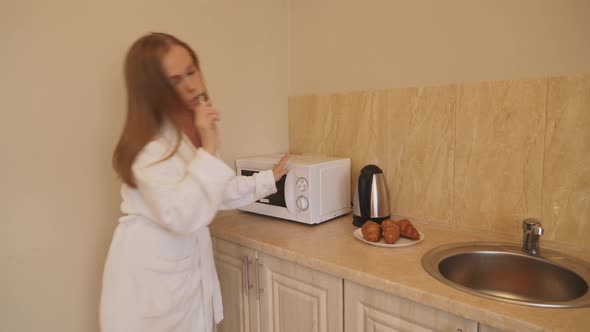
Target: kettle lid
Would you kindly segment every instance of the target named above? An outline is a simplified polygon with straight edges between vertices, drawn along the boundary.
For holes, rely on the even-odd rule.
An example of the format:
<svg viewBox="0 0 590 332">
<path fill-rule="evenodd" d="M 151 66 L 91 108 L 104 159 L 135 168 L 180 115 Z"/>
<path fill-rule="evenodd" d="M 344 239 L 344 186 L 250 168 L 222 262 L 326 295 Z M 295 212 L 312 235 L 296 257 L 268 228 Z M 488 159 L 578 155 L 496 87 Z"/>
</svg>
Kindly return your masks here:
<svg viewBox="0 0 590 332">
<path fill-rule="evenodd" d="M 378 166 L 371 164 L 365 166 L 361 169 L 361 173 L 377 174 L 381 174 L 384 172 Z"/>
</svg>

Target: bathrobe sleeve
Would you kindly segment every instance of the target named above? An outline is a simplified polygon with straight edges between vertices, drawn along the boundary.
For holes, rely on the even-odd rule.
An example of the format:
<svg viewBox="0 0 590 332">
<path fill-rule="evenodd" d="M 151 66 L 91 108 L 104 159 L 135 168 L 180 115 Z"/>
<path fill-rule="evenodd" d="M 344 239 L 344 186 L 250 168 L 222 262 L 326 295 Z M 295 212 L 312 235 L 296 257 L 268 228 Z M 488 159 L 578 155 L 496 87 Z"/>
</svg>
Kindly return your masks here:
<svg viewBox="0 0 590 332">
<path fill-rule="evenodd" d="M 251 176 L 236 176 L 230 179 L 226 185 L 220 209 L 225 210 L 234 209 L 245 206 L 269 195 L 277 192 L 276 184 L 272 170 L 267 170 L 256 173 Z"/>
<path fill-rule="evenodd" d="M 169 231 L 181 234 L 194 232 L 208 225 L 214 217 L 221 203 L 227 183 L 234 177 L 234 172 L 224 162 L 213 156 L 200 147 L 194 157 L 188 163 L 176 154 L 165 160 L 161 161 L 169 151 L 166 145 L 157 140 L 149 143 L 138 156 L 132 167 L 134 177 L 138 190 L 145 201 L 156 222 Z"/>
</svg>

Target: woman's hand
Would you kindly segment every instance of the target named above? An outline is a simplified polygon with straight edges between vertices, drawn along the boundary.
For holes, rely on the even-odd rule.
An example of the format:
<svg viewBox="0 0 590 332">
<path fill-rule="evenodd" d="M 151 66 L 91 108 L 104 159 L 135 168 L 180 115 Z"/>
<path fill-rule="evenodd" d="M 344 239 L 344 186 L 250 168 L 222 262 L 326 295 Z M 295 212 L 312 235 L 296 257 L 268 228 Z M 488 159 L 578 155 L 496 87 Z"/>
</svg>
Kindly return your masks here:
<svg viewBox="0 0 590 332">
<path fill-rule="evenodd" d="M 198 130 L 202 146 L 206 151 L 213 155 L 216 155 L 220 146 L 219 136 L 219 132 L 216 124 L 219 119 L 219 113 L 217 109 L 213 108 L 209 101 L 203 101 L 196 107 L 194 120 L 195 126 Z"/>
<path fill-rule="evenodd" d="M 280 159 L 279 163 L 274 165 L 272 169 L 275 181 L 275 182 L 279 181 L 282 177 L 283 176 L 287 174 L 289 170 L 285 167 L 288 160 L 290 156 L 287 154 Z"/>
</svg>

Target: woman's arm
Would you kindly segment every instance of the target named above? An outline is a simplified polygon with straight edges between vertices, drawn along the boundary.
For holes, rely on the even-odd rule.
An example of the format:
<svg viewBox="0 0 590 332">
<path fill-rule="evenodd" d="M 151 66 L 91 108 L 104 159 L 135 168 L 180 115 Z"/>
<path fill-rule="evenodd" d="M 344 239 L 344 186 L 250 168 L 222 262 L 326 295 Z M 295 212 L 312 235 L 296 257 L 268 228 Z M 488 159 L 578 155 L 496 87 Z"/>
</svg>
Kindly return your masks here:
<svg viewBox="0 0 590 332">
<path fill-rule="evenodd" d="M 250 176 L 236 176 L 229 181 L 224 192 L 223 199 L 220 209 L 225 210 L 233 209 L 245 206 L 269 195 L 277 192 L 276 182 L 280 180 L 282 176 L 286 175 L 288 171 L 286 164 L 290 156 L 285 154 L 278 163 L 274 165 L 272 170 L 261 171 Z"/>
<path fill-rule="evenodd" d="M 251 175 L 253 176 L 234 176 L 226 185 L 220 209 L 225 210 L 234 209 L 245 206 L 276 192 L 277 190 L 274 177 L 272 170 L 267 170 Z"/>
<path fill-rule="evenodd" d="M 153 141 L 147 145 L 134 163 L 133 172 L 137 184 L 137 188 L 158 224 L 175 233 L 190 233 L 208 225 L 214 217 L 221 203 L 226 185 L 234 175 L 232 170 L 220 160 L 214 157 L 202 148 L 198 149 L 194 158 L 187 165 L 177 154 L 164 161 L 160 161 L 167 151 L 165 145 L 157 141 Z"/>
</svg>

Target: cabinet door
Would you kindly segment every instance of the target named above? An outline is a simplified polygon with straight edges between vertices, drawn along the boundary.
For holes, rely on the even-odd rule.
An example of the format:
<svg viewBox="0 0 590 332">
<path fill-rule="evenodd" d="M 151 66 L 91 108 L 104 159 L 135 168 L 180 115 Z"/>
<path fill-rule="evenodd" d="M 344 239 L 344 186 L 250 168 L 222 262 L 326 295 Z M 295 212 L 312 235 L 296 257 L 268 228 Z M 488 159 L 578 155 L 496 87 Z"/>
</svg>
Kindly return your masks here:
<svg viewBox="0 0 590 332">
<path fill-rule="evenodd" d="M 224 319 L 217 327 L 217 331 L 222 332 L 258 332 L 258 316 L 257 303 L 254 290 L 253 270 L 255 259 L 255 251 L 217 238 L 213 238 L 213 248 L 216 267 L 220 283 L 223 301 L 224 311 Z"/>
<path fill-rule="evenodd" d="M 477 322 L 471 321 L 437 309 L 432 308 L 389 294 L 345 280 L 344 292 L 345 296 L 345 332 L 352 332 L 368 331 L 375 332 L 410 331 L 446 331 L 477 332 Z"/>
<path fill-rule="evenodd" d="M 343 332 L 342 310 L 343 306 L 342 279 L 335 277 L 294 264 L 279 259 L 259 252 L 258 275 L 260 294 L 260 332 Z"/>
</svg>

